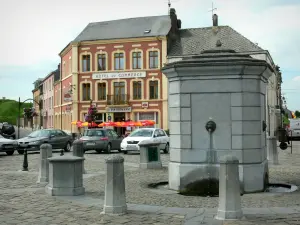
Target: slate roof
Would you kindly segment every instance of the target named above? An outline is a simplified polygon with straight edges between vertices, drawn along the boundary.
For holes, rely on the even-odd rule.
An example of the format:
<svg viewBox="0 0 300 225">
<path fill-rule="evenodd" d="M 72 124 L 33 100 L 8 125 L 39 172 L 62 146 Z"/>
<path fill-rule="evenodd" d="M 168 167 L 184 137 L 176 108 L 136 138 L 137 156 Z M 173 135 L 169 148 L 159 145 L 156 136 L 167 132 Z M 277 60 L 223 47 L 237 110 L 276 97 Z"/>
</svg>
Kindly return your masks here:
<svg viewBox="0 0 300 225">
<path fill-rule="evenodd" d="M 89 23 L 85 28 L 74 40 L 75 42 L 84 41 L 100 40 L 111 39 L 132 38 L 143 37 L 166 36 L 170 30 L 171 26 L 171 21 L 169 15 L 160 16 L 142 17 L 124 19 L 109 21 L 101 22 Z M 148 33 L 145 33 L 144 30 L 152 30 Z"/>
<path fill-rule="evenodd" d="M 184 56 L 189 55 L 200 54 L 204 50 L 215 48 L 217 40 L 220 40 L 222 44 L 222 48 L 235 50 L 237 52 L 244 52 L 261 51 L 265 51 L 229 26 L 219 26 L 217 27 L 193 28 L 185 29 L 181 29 L 179 34 L 179 38 L 173 42 L 171 47 L 168 53 L 168 57 L 177 56 Z M 213 31 L 217 29 L 217 33 Z"/>
</svg>

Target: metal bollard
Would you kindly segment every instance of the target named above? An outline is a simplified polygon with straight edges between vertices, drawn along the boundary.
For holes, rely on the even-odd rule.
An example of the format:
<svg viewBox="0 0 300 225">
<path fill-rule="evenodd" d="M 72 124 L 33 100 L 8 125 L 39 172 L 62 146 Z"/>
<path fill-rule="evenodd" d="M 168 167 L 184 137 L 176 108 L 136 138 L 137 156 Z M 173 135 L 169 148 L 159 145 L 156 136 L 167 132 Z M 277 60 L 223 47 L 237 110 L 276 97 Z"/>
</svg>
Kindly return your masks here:
<svg viewBox="0 0 300 225">
<path fill-rule="evenodd" d="M 243 213 L 241 207 L 240 187 L 239 172 L 238 166 L 240 161 L 234 156 L 227 155 L 229 156 L 225 156 L 220 160 L 219 191 L 219 206 L 217 214 L 216 219 L 221 220 L 227 220 L 240 219 L 243 217 Z"/>
<path fill-rule="evenodd" d="M 28 171 L 28 161 L 27 152 L 27 148 L 26 150 L 25 148 L 24 153 L 23 167 L 22 171 Z"/>
<path fill-rule="evenodd" d="M 73 143 L 73 156 L 82 157 L 84 157 L 84 155 L 83 142 L 79 140 L 75 140 Z M 84 161 L 83 163 L 83 174 L 86 174 L 86 171 L 84 165 Z"/>
<path fill-rule="evenodd" d="M 105 159 L 106 163 L 106 178 L 105 193 L 105 197 L 103 211 L 101 214 L 123 214 L 127 213 L 126 195 L 125 188 L 124 165 L 124 159 L 122 156 L 118 155 L 110 155 Z"/>
</svg>

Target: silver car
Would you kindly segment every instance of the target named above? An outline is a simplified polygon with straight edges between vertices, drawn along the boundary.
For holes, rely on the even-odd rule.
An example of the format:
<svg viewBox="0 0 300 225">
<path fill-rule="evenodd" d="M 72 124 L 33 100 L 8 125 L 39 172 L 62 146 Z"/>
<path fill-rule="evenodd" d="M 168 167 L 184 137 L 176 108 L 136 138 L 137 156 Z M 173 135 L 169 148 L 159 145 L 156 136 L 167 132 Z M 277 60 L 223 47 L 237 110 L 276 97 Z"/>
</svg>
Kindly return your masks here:
<svg viewBox="0 0 300 225">
<path fill-rule="evenodd" d="M 110 129 L 92 128 L 93 129 L 89 129 L 85 130 L 83 136 L 79 139 L 83 141 L 84 151 L 94 150 L 98 153 L 100 153 L 103 151 L 107 153 L 111 153 L 111 150 L 116 150 L 121 151 L 121 149 L 120 145 L 123 139 L 124 138 L 117 134 L 114 130 Z"/>
<path fill-rule="evenodd" d="M 0 135 L 0 152 L 6 152 L 7 155 L 13 155 L 15 150 L 18 148 L 18 142 L 15 140 L 7 139 Z"/>
</svg>

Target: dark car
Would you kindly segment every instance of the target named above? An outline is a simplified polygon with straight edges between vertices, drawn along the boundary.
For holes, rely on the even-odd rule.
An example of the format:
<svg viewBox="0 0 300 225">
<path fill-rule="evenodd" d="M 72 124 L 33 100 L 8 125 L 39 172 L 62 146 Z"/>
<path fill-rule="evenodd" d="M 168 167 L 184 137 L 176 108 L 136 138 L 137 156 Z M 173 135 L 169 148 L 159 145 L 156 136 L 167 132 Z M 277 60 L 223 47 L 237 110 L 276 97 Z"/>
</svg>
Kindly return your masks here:
<svg viewBox="0 0 300 225">
<path fill-rule="evenodd" d="M 121 149 L 120 145 L 123 139 L 123 137 L 118 135 L 114 130 L 110 129 L 102 129 L 98 128 L 94 129 L 88 129 L 84 131 L 83 136 L 79 139 L 83 141 L 84 151 L 93 150 L 94 150 L 98 153 L 100 153 L 103 151 L 110 154 L 111 150 L 117 150 L 121 153 Z"/>
<path fill-rule="evenodd" d="M 71 135 L 69 135 L 63 131 L 58 129 L 43 129 L 41 130 L 37 130 L 31 133 L 27 136 L 18 140 L 18 150 L 19 154 L 23 154 L 25 149 L 29 151 L 38 151 L 40 150 L 40 146 L 44 143 L 48 143 L 52 145 L 52 149 L 63 149 L 67 152 L 71 150 L 72 142 L 73 144 L 73 139 Z"/>
<path fill-rule="evenodd" d="M 15 140 L 7 139 L 0 135 L 0 152 L 4 152 L 8 155 L 13 155 L 14 151 L 16 150 L 18 146 L 18 142 Z"/>
<path fill-rule="evenodd" d="M 9 124 L 4 122 L 2 125 L 0 132 L 0 136 L 1 134 L 4 138 L 11 139 L 16 139 L 15 129 L 13 125 Z"/>
</svg>

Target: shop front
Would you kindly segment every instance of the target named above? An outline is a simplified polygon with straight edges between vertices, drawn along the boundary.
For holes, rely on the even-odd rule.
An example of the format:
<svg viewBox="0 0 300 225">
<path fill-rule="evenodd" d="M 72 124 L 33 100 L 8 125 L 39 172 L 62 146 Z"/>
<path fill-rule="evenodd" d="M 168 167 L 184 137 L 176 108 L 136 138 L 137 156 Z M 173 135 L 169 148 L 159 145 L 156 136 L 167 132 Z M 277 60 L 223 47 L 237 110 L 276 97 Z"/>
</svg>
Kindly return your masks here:
<svg viewBox="0 0 300 225">
<path fill-rule="evenodd" d="M 108 107 L 107 110 L 108 119 L 107 122 L 121 122 L 128 121 L 130 118 L 130 114 L 132 110 L 132 107 L 127 107 Z M 131 131 L 131 128 L 121 127 L 114 127 L 114 130 L 120 135 L 125 135 L 126 133 L 130 128 Z"/>
</svg>

